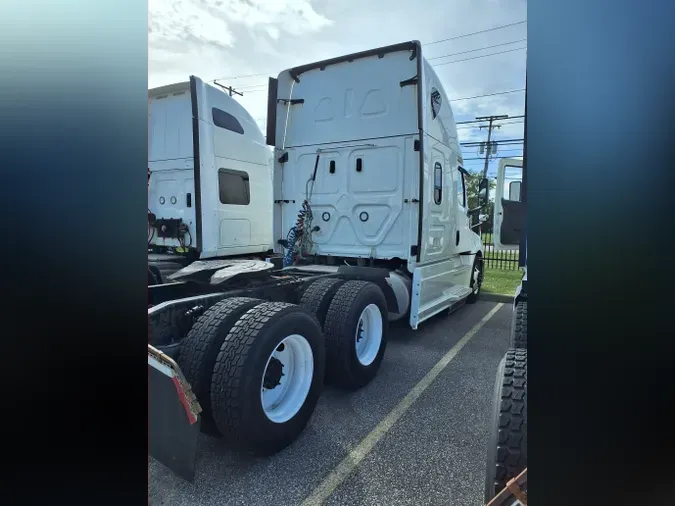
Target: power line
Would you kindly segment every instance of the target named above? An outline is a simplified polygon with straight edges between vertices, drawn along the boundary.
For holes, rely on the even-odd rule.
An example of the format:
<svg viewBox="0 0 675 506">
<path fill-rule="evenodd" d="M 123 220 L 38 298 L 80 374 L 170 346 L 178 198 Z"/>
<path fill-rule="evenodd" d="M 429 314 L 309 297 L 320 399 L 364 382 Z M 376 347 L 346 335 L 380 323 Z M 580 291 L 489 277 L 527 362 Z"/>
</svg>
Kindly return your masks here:
<svg viewBox="0 0 675 506">
<path fill-rule="evenodd" d="M 522 120 L 518 120 L 512 121 L 506 120 L 505 119 L 503 123 L 500 123 L 500 125 L 505 126 L 517 124 L 523 124 L 524 120 L 520 119 Z M 461 125 L 462 128 L 475 128 L 480 125 Z"/>
<path fill-rule="evenodd" d="M 451 102 L 480 98 L 499 95 L 508 94 L 518 92 L 525 91 L 525 89 L 518 89 L 514 90 L 510 90 L 501 92 L 497 92 L 486 94 L 469 97 L 465 97 L 454 99 L 448 100 Z"/>
<path fill-rule="evenodd" d="M 262 83 L 258 84 L 255 84 L 245 85 L 239 88 L 241 89 L 245 89 L 258 88 L 262 87 L 263 88 L 267 88 L 268 84 L 266 83 Z"/>
<path fill-rule="evenodd" d="M 471 129 L 475 129 L 478 125 L 461 125 L 457 127 L 457 130 L 462 131 L 467 131 Z M 521 125 L 525 122 L 522 120 L 516 120 L 518 121 L 500 123 L 500 126 L 508 126 L 521 124 Z"/>
<path fill-rule="evenodd" d="M 432 67 L 436 67 L 449 64 L 467 61 L 492 56 L 527 49 L 527 47 L 522 47 L 503 51 L 479 55 L 473 57 L 433 64 L 431 64 Z M 257 90 L 250 89 L 252 88 L 262 87 L 263 88 L 267 86 L 266 82 L 258 84 L 253 84 L 240 87 L 240 89 L 248 89 L 248 91 L 263 91 L 263 89 Z M 462 53 L 455 53 L 437 57 L 438 58 L 442 58 Z M 236 77 L 231 78 L 220 78 L 213 80 L 215 81 L 231 79 L 235 79 Z M 471 52 L 483 50 L 487 48 L 479 48 L 471 51 Z M 248 76 L 239 76 L 242 77 L 252 77 L 255 75 L 250 75 Z M 267 74 L 256 74 L 259 75 L 269 75 Z M 524 90 L 518 90 L 523 92 Z"/>
<path fill-rule="evenodd" d="M 504 149 L 500 150 L 497 154 L 506 153 L 515 153 L 517 154 L 509 155 L 512 156 L 521 156 L 517 153 L 522 153 L 523 152 L 523 148 L 521 147 L 517 149 Z M 484 161 L 484 159 L 481 155 L 480 157 L 476 159 L 476 163 L 478 163 L 482 164 L 482 161 Z M 469 151 L 471 150 L 467 151 L 465 148 L 465 152 L 471 152 Z"/>
<path fill-rule="evenodd" d="M 483 123 L 486 121 L 483 119 L 474 119 L 476 120 L 472 120 L 456 122 L 456 125 L 470 124 L 475 123 Z M 524 115 L 518 115 L 516 116 L 509 116 L 503 121 L 512 120 L 510 119 L 524 118 Z"/>
<path fill-rule="evenodd" d="M 515 148 L 523 144 L 523 142 L 517 143 L 505 143 L 498 141 L 493 141 L 493 144 L 496 144 L 500 149 L 507 148 Z M 474 148 L 479 148 L 481 144 L 485 144 L 484 140 L 483 142 L 473 143 L 460 143 L 461 149 L 471 150 Z M 521 149 L 523 148 L 518 148 Z"/>
<path fill-rule="evenodd" d="M 518 152 L 522 153 L 523 149 L 522 147 L 518 148 L 504 149 L 499 150 L 499 153 L 507 153 Z M 478 159 L 484 161 L 484 159 L 482 156 Z M 467 148 L 467 150 L 470 150 L 470 148 Z M 517 156 L 519 155 L 515 155 L 513 156 Z"/>
<path fill-rule="evenodd" d="M 451 102 L 461 101 L 492 96 L 507 94 L 519 92 L 526 90 L 524 89 L 518 89 L 514 90 L 509 90 L 501 92 L 497 92 L 486 94 L 479 95 L 468 97 L 464 97 L 448 100 Z M 259 92 L 266 91 L 263 89 L 257 90 L 253 90 L 243 87 L 238 89 L 245 91 L 249 93 Z M 464 122 L 459 122 L 457 124 L 461 124 Z"/>
<path fill-rule="evenodd" d="M 490 46 L 487 46 L 480 48 L 449 54 L 435 57 L 425 58 L 429 61 L 447 57 L 470 53 L 473 52 L 494 48 L 527 41 L 527 38 L 518 40 L 515 41 L 507 42 Z"/>
<path fill-rule="evenodd" d="M 460 35 L 448 38 L 430 42 L 423 45 L 430 45 L 445 42 L 475 35 L 509 27 L 524 24 L 528 21 L 523 19 L 522 21 L 511 23 L 490 28 L 470 33 Z"/>
<path fill-rule="evenodd" d="M 480 125 L 480 128 L 487 128 L 488 133 L 486 142 L 479 145 L 484 146 L 485 152 L 485 156 L 483 174 L 484 179 L 487 175 L 490 155 L 495 147 L 497 146 L 497 142 L 491 142 L 493 129 L 500 127 L 494 124 L 497 121 L 503 120 L 509 117 L 506 115 L 492 115 L 487 117 L 477 117 L 476 120 L 487 121 L 489 125 Z"/>
<path fill-rule="evenodd" d="M 220 84 L 216 82 L 214 82 L 214 84 L 220 87 L 224 90 L 228 92 L 230 97 L 232 97 L 234 93 L 235 94 L 243 97 L 243 93 L 234 89 L 233 87 L 229 86 L 225 86 Z"/>
<path fill-rule="evenodd" d="M 456 122 L 456 127 L 458 131 L 465 131 L 477 128 L 481 126 L 477 124 L 462 124 L 465 122 Z M 508 126 L 522 124 L 524 123 L 524 119 L 517 119 L 513 121 L 510 121 L 511 117 L 499 123 L 499 126 Z"/>
<path fill-rule="evenodd" d="M 484 158 L 480 157 L 476 157 L 478 158 L 463 158 L 462 161 L 466 161 L 479 160 L 484 161 Z M 511 158 L 512 158 L 520 155 L 513 155 L 509 156 L 501 156 L 493 157 L 492 160 L 496 159 Z"/>
<path fill-rule="evenodd" d="M 517 48 L 503 51 L 499 52 L 491 53 L 484 55 L 480 55 L 469 58 L 444 62 L 432 65 L 434 67 L 455 63 L 467 61 L 496 55 L 508 53 L 525 49 L 526 51 L 527 47 L 520 47 L 522 48 Z"/>
<path fill-rule="evenodd" d="M 495 143 L 502 144 L 521 143 L 525 140 L 523 139 L 505 139 L 501 140 L 494 141 Z M 477 146 L 483 143 L 483 141 L 479 141 L 475 142 L 466 142 L 460 143 L 460 145 L 465 146 Z"/>
<path fill-rule="evenodd" d="M 479 34 L 497 30 L 526 23 L 528 20 L 523 20 L 518 22 L 506 24 L 470 33 L 460 35 L 445 39 L 443 39 L 421 44 L 426 46 L 467 37 Z M 214 79 L 213 81 L 220 80 L 228 80 L 252 77 L 269 76 L 273 72 L 264 72 L 262 73 L 251 74 L 245 75 L 231 76 Z M 489 46 L 474 50 L 475 51 L 498 46 Z M 441 58 L 453 55 L 438 56 L 437 58 Z M 511 43 L 501 44 L 502 45 L 510 44 Z M 454 53 L 458 55 L 463 53 Z"/>
</svg>

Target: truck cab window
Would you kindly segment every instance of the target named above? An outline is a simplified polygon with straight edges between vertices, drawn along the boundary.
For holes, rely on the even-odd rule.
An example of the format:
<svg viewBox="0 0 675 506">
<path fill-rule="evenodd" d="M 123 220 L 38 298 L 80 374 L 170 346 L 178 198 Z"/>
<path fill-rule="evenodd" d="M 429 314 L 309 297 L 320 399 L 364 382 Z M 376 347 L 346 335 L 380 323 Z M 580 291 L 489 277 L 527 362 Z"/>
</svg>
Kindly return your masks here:
<svg viewBox="0 0 675 506">
<path fill-rule="evenodd" d="M 436 162 L 434 166 L 434 200 L 435 204 L 440 205 L 442 201 L 442 167 L 440 163 Z"/>
<path fill-rule="evenodd" d="M 466 186 L 465 175 L 463 171 L 459 169 L 458 189 L 457 193 L 458 203 L 460 207 L 466 207 Z"/>
<path fill-rule="evenodd" d="M 228 205 L 248 205 L 250 202 L 250 185 L 249 176 L 246 172 L 221 168 L 218 173 L 219 179 L 219 191 L 220 203 Z"/>
<path fill-rule="evenodd" d="M 240 134 L 244 134 L 244 130 L 242 126 L 236 117 L 220 109 L 216 108 L 212 108 L 212 117 L 214 125 L 221 128 Z"/>
</svg>

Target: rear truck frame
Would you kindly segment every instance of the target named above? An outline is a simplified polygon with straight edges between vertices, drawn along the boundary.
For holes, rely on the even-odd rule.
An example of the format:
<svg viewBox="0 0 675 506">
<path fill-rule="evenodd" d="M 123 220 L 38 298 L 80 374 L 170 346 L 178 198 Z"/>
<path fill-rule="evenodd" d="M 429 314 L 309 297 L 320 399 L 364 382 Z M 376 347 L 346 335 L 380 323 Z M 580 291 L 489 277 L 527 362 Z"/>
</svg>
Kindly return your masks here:
<svg viewBox="0 0 675 506">
<path fill-rule="evenodd" d="M 202 239 L 199 259 L 166 276 L 164 283 L 149 286 L 150 454 L 186 479 L 194 479 L 196 446 L 200 432 L 216 437 L 232 448 L 261 455 L 274 454 L 293 442 L 309 422 L 325 381 L 345 389 L 363 388 L 375 377 L 384 358 L 390 321 L 407 320 L 413 330 L 434 315 L 451 312 L 479 298 L 483 267 L 483 245 L 470 225 L 463 163 L 451 106 L 438 78 L 423 56 L 420 42 L 412 41 L 288 69 L 269 81 L 267 144 L 275 147 L 266 184 L 263 158 L 256 164 L 233 165 L 244 155 L 229 155 L 227 149 L 245 145 L 238 128 L 222 133 L 212 113 L 212 101 L 221 99 L 207 91 L 193 96 L 190 122 L 176 118 L 192 128 L 191 143 L 184 151 L 190 168 L 149 183 L 151 199 L 180 178 L 202 204 L 199 213 L 183 207 L 186 228 Z M 237 257 L 221 244 L 237 242 L 239 235 L 223 236 L 223 226 L 244 236 L 262 235 L 268 215 L 274 252 L 263 260 Z M 227 180 L 217 177 L 224 170 L 240 175 L 241 192 L 233 194 Z M 221 134 L 236 140 L 218 147 Z M 201 88 L 195 77 L 189 87 Z"/>
<path fill-rule="evenodd" d="M 209 263 L 189 274 L 191 280 L 149 286 L 149 343 L 148 347 L 150 454 L 187 481 L 194 478 L 197 440 L 200 431 L 224 440 L 230 446 L 257 454 L 274 454 L 295 440 L 310 418 L 326 377 L 340 388 L 355 389 L 364 386 L 375 376 L 383 358 L 387 339 L 387 314 L 400 312 L 391 272 L 377 268 L 340 266 L 332 274 L 296 268 L 279 268 L 272 262 L 233 259 L 220 264 L 215 272 Z M 276 403 L 283 409 L 295 412 L 292 419 L 276 418 L 274 405 L 268 409 L 263 395 L 255 397 L 262 387 L 264 393 L 286 388 L 288 400 Z M 209 275 L 231 276 L 219 286 L 196 281 Z M 295 375 L 307 374 L 307 369 L 313 369 L 313 382 L 304 385 Z M 293 408 L 292 389 L 299 390 L 304 403 Z M 301 341 L 284 356 L 290 340 Z M 297 330 L 290 334 L 293 324 Z"/>
<path fill-rule="evenodd" d="M 522 280 L 516 291 L 513 303 L 509 348 L 499 365 L 495 382 L 486 471 L 485 502 L 490 506 L 527 504 L 527 302 L 528 296 L 527 273 L 527 236 L 526 221 L 527 199 L 527 89 L 526 85 L 524 141 L 524 155 L 522 159 L 501 159 L 498 168 L 495 200 L 493 237 L 496 248 L 501 249 L 519 247 L 519 265 L 524 271 Z M 511 191 L 514 187 L 519 191 Z"/>
</svg>

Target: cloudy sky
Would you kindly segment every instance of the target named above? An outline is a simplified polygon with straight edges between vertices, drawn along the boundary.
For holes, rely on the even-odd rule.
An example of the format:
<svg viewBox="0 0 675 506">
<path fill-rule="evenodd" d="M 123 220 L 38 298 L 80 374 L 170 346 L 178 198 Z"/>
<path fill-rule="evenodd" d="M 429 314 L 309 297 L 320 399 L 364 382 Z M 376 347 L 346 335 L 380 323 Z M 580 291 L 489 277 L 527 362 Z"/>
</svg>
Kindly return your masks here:
<svg viewBox="0 0 675 506">
<path fill-rule="evenodd" d="M 525 88 L 525 54 L 527 30 L 526 0 L 419 0 L 415 2 L 399 0 L 149 0 L 149 88 L 184 80 L 191 74 L 242 90 L 244 97 L 237 97 L 264 129 L 265 122 L 267 78 L 289 67 L 372 48 L 414 39 L 422 41 L 424 53 L 443 81 L 446 92 L 452 102 L 456 121 L 465 121 L 492 114 L 522 115 L 524 111 L 524 92 L 518 90 Z M 496 139 L 521 139 L 523 135 L 523 118 L 505 121 L 495 135 Z M 458 125 L 461 141 L 484 141 L 486 133 L 470 125 Z M 476 147 L 465 147 L 463 151 L 467 170 L 478 170 L 482 167 Z M 501 146 L 499 156 L 515 156 L 522 154 L 522 144 Z M 492 162 L 490 173 L 494 173 L 496 162 Z"/>
</svg>

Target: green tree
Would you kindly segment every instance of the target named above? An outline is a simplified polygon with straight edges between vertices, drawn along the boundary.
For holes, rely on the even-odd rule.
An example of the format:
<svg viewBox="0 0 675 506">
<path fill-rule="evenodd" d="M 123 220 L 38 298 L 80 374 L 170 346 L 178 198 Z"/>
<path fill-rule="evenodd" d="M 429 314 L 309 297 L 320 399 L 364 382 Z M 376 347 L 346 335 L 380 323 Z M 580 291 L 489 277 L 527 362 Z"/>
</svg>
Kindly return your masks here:
<svg viewBox="0 0 675 506">
<path fill-rule="evenodd" d="M 478 202 L 477 197 L 479 184 L 482 178 L 482 172 L 469 172 L 469 175 L 465 178 L 467 199 L 469 209 L 477 208 Z M 490 201 L 493 201 L 495 196 L 496 180 L 488 178 L 489 184 L 489 191 Z"/>
<path fill-rule="evenodd" d="M 487 232 L 492 230 L 492 224 L 494 209 L 494 203 L 496 184 L 496 180 L 488 177 L 489 197 L 487 205 L 483 207 L 480 211 L 476 211 L 472 217 L 471 222 L 472 225 L 478 223 L 478 214 L 485 214 L 489 217 L 480 229 Z M 482 178 L 482 171 L 478 172 L 469 172 L 469 175 L 465 177 L 467 200 L 468 209 L 475 209 L 478 205 L 478 192 L 479 184 Z"/>
</svg>

